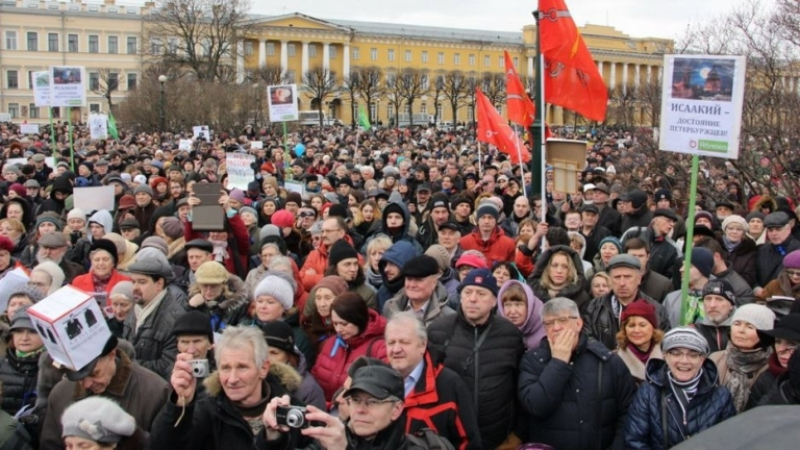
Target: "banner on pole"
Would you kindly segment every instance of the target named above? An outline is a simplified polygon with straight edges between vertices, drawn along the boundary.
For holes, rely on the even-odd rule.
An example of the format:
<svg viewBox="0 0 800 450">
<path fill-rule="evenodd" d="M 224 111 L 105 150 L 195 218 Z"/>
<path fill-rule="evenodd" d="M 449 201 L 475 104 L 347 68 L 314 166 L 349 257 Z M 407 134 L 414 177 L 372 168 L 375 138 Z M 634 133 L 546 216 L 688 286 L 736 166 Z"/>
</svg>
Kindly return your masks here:
<svg viewBox="0 0 800 450">
<path fill-rule="evenodd" d="M 237 188 L 247 192 L 249 182 L 255 180 L 255 173 L 252 166 L 255 161 L 255 156 L 242 153 L 227 153 L 226 158 L 226 168 L 228 176 L 228 189 Z"/>
<path fill-rule="evenodd" d="M 36 107 L 46 107 L 50 106 L 51 99 L 50 90 L 50 71 L 39 71 L 32 74 L 33 81 L 34 101 Z"/>
<path fill-rule="evenodd" d="M 38 134 L 39 132 L 39 125 L 37 124 L 21 124 L 20 127 L 20 133 L 23 134 Z"/>
<path fill-rule="evenodd" d="M 0 122 L 11 122 L 12 118 L 10 113 L 0 112 Z"/>
<path fill-rule="evenodd" d="M 92 140 L 108 139 L 108 116 L 105 114 L 91 114 L 89 118 L 90 136 Z"/>
<path fill-rule="evenodd" d="M 745 81 L 745 58 L 741 56 L 699 55 L 665 55 L 659 149 L 663 150 L 696 155 L 734 159 L 738 158 L 740 133 Z"/>
<path fill-rule="evenodd" d="M 74 106 L 84 106 L 86 102 L 86 89 L 84 73 L 84 68 L 75 66 L 53 66 L 50 72 L 50 90 L 51 106 L 67 107 Z"/>
<path fill-rule="evenodd" d="M 193 139 L 203 139 L 207 141 L 211 140 L 209 127 L 206 125 L 202 125 L 198 126 L 193 126 Z"/>
<path fill-rule="evenodd" d="M 268 86 L 268 105 L 270 121 L 275 122 L 295 121 L 299 119 L 298 103 L 297 94 L 297 89 L 295 84 L 281 85 Z"/>
</svg>

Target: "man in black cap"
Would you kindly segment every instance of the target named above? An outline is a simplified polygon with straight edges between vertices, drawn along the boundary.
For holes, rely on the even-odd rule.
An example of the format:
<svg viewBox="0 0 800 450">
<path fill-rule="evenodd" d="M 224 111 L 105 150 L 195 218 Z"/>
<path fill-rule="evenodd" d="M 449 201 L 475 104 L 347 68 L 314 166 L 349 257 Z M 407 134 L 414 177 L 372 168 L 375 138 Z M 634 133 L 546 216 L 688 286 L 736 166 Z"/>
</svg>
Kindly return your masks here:
<svg viewBox="0 0 800 450">
<path fill-rule="evenodd" d="M 611 235 L 611 231 L 602 226 L 598 225 L 599 211 L 597 205 L 593 204 L 584 204 L 579 211 L 581 214 L 581 226 L 580 233 L 584 238 L 586 242 L 584 257 L 584 261 L 592 261 L 599 250 L 599 244 L 602 240 Z"/>
<path fill-rule="evenodd" d="M 423 218 L 429 207 L 429 201 L 431 198 L 431 188 L 429 183 L 425 182 L 422 182 L 416 186 L 416 210 L 412 214 L 416 221 L 416 223 L 423 223 Z"/>
<path fill-rule="evenodd" d="M 141 234 L 139 222 L 135 219 L 126 219 L 119 224 L 120 233 L 127 241 L 134 242 L 138 239 Z"/>
<path fill-rule="evenodd" d="M 638 189 L 630 192 L 620 198 L 619 202 L 626 202 L 630 203 L 630 210 L 623 215 L 621 223 L 621 232 L 624 233 L 631 228 L 636 227 L 647 227 L 653 218 L 653 215 L 650 211 L 648 204 L 648 197 L 646 193 Z"/>
<path fill-rule="evenodd" d="M 421 255 L 408 260 L 402 268 L 402 275 L 405 279 L 403 288 L 394 297 L 387 301 L 382 310 L 384 316 L 389 320 L 394 314 L 404 311 L 412 311 L 427 326 L 439 317 L 456 314 L 448 305 L 449 298 L 447 290 L 439 281 L 439 264 L 433 257 L 426 255 Z"/>
<path fill-rule="evenodd" d="M 471 199 L 467 196 L 459 196 L 451 201 L 452 218 L 459 228 L 461 236 L 465 236 L 469 234 L 474 230 L 476 225 L 472 221 L 471 217 L 473 210 L 473 204 Z"/>
<path fill-rule="evenodd" d="M 622 218 L 620 213 L 609 205 L 608 206 L 610 189 L 606 183 L 600 182 L 595 185 L 593 199 L 593 203 L 599 208 L 599 217 L 597 223 L 598 226 L 602 226 L 608 229 L 613 236 L 617 237 L 621 236 L 621 224 Z"/>
<path fill-rule="evenodd" d="M 214 335 L 208 315 L 198 310 L 191 310 L 177 317 L 173 326 L 173 335 L 177 344 L 177 348 L 179 353 L 191 354 L 194 360 L 207 360 L 209 369 L 208 375 L 216 370 L 216 363 L 212 349 L 214 341 Z M 198 390 L 203 391 L 203 383 L 198 383 Z"/>
<path fill-rule="evenodd" d="M 449 201 L 446 195 L 438 192 L 431 197 L 429 208 L 429 212 L 423 215 L 423 221 L 419 227 L 416 238 L 425 250 L 432 245 L 438 243 L 438 238 L 437 231 L 440 226 L 449 220 L 450 216 Z"/>
<path fill-rule="evenodd" d="M 112 336 L 107 342 L 100 355 L 79 370 L 75 371 L 64 369 L 66 378 L 57 383 L 49 395 L 47 403 L 47 410 L 44 420 L 39 449 L 44 450 L 63 450 L 62 426 L 60 418 L 67 407 L 76 401 L 94 395 L 100 396 L 114 400 L 129 414 L 135 418 L 138 431 L 148 432 L 162 406 L 167 402 L 170 392 L 169 385 L 160 376 L 133 362 L 127 352 L 120 348 L 117 338 Z"/>
<path fill-rule="evenodd" d="M 766 236 L 766 242 L 758 248 L 756 265 L 757 271 L 757 286 L 754 290 L 755 295 L 760 295 L 763 288 L 783 271 L 783 258 L 788 254 L 800 248 L 800 242 L 792 234 L 792 226 L 794 222 L 784 211 L 775 211 L 764 218 L 764 224 Z"/>
<path fill-rule="evenodd" d="M 622 244 L 625 245 L 626 241 L 633 237 L 638 237 L 645 241 L 650 247 L 650 257 L 649 264 L 651 270 L 664 276 L 669 279 L 673 279 L 679 254 L 677 246 L 670 236 L 678 216 L 672 210 L 666 209 L 658 209 L 654 212 L 650 213 L 652 217 L 650 224 L 646 228 L 640 227 L 634 227 L 625 232 L 622 238 Z"/>
</svg>

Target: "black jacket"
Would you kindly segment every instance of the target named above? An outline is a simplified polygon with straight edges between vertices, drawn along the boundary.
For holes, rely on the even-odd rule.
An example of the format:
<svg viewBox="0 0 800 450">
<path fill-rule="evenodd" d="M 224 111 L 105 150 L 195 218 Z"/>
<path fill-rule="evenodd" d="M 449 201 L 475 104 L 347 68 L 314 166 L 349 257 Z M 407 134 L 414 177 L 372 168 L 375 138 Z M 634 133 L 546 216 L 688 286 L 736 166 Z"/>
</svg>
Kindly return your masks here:
<svg viewBox="0 0 800 450">
<path fill-rule="evenodd" d="M 584 329 L 588 334 L 611 350 L 615 349 L 617 345 L 616 335 L 619 331 L 620 327 L 620 318 L 614 314 L 611 299 L 613 292 L 592 300 L 589 304 L 583 319 L 585 324 Z M 666 309 L 659 303 L 639 291 L 635 301 L 645 301 L 651 304 L 655 309 L 659 324 L 659 328 L 667 332 L 670 328 L 670 324 Z"/>
<path fill-rule="evenodd" d="M 800 241 L 790 235 L 780 246 L 776 246 L 768 242 L 763 244 L 758 248 L 756 265 L 757 271 L 757 286 L 764 287 L 771 281 L 777 278 L 780 273 L 783 269 L 783 257 L 795 250 L 800 249 Z"/>
<path fill-rule="evenodd" d="M 667 237 L 656 237 L 651 227 L 635 228 L 625 235 L 622 241 L 624 247 L 626 240 L 635 237 L 639 237 L 649 244 L 650 248 L 650 257 L 648 263 L 650 270 L 660 274 L 669 279 L 673 279 L 677 265 L 679 253 L 674 241 Z"/>
<path fill-rule="evenodd" d="M 648 270 L 643 276 L 640 287 L 640 289 L 644 294 L 662 304 L 666 296 L 674 290 L 671 280 L 658 273 Z"/>
<path fill-rule="evenodd" d="M 621 226 L 620 230 L 623 234 L 632 227 L 648 227 L 653 219 L 653 214 L 645 204 L 637 210 L 623 215 L 621 221 Z"/>
<path fill-rule="evenodd" d="M 760 374 L 751 387 L 749 397 L 744 409 L 744 411 L 751 409 L 759 405 L 778 385 L 777 381 L 778 377 L 772 373 L 770 369 Z M 775 352 L 770 357 L 771 360 L 776 357 Z"/>
<path fill-rule="evenodd" d="M 184 306 L 172 296 L 168 289 L 157 309 L 150 314 L 136 331 L 136 315 L 132 313 L 127 316 L 124 325 L 123 338 L 131 343 L 135 347 L 136 362 L 166 379 L 170 377 L 177 353 L 177 341 L 172 333 L 175 320 L 186 311 Z"/>
<path fill-rule="evenodd" d="M 519 382 L 519 400 L 529 416 L 527 441 L 548 444 L 557 449 L 584 450 L 623 448 L 623 425 L 636 388 L 629 370 L 623 361 L 599 343 L 583 334 L 569 364 L 552 357 L 549 342 L 545 339 L 538 349 L 528 352 L 522 359 Z"/>
<path fill-rule="evenodd" d="M 761 400 L 758 406 L 775 405 L 800 405 L 800 391 L 795 388 L 792 382 L 789 378 L 789 374 L 785 373 L 777 378 L 772 388 Z"/>
<path fill-rule="evenodd" d="M 494 314 L 484 325 L 475 326 L 468 322 L 460 308 L 457 314 L 444 316 L 434 321 L 428 328 L 429 345 L 434 361 L 442 361 L 444 365 L 457 373 L 464 381 L 475 406 L 482 446 L 487 449 L 495 448 L 505 441 L 515 424 L 516 412 L 516 379 L 520 359 L 525 350 L 521 333 L 517 327 L 507 320 Z"/>
<path fill-rule="evenodd" d="M 607 228 L 603 226 L 596 226 L 589 235 L 584 234 L 581 229 L 581 235 L 585 238 L 586 244 L 583 259 L 588 262 L 592 262 L 593 259 L 599 251 L 599 243 L 605 238 L 611 235 L 611 231 Z"/>
<path fill-rule="evenodd" d="M 710 353 L 726 350 L 728 344 L 730 335 L 730 322 L 727 321 L 722 324 L 717 326 L 699 321 L 693 325 L 701 335 L 706 338 L 710 349 Z"/>
<path fill-rule="evenodd" d="M 597 205 L 600 210 L 600 213 L 598 218 L 597 227 L 604 227 L 610 231 L 612 236 L 620 237 L 622 233 L 621 228 L 622 216 L 618 211 L 610 206 L 610 202 L 601 208 L 600 205 Z"/>
<path fill-rule="evenodd" d="M 745 280 L 749 286 L 755 286 L 757 279 L 757 260 L 758 248 L 755 242 L 747 236 L 731 253 L 730 251 L 728 255 L 729 266 Z"/>
<path fill-rule="evenodd" d="M 39 354 L 28 357 L 18 357 L 13 348 L 8 348 L 6 357 L 0 359 L 0 380 L 2 383 L 2 410 L 13 416 L 18 412 L 21 407 L 35 402 L 38 371 Z"/>
</svg>

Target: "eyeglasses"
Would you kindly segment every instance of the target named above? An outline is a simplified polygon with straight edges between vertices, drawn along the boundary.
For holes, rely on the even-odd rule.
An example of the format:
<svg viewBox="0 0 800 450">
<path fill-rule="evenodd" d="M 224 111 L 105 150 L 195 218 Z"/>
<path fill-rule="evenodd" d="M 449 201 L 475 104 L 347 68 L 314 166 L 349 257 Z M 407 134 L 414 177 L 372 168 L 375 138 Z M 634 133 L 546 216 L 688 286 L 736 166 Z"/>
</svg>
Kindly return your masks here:
<svg viewBox="0 0 800 450">
<path fill-rule="evenodd" d="M 544 326 L 547 330 L 551 328 L 556 324 L 561 326 L 565 326 L 572 320 L 578 319 L 580 317 L 572 316 L 568 316 L 566 317 L 561 317 L 551 320 L 543 321 Z"/>
<path fill-rule="evenodd" d="M 398 400 L 390 399 L 383 400 L 379 400 L 372 398 L 363 398 L 347 397 L 345 400 L 348 406 L 365 406 L 370 409 L 374 408 L 380 404 L 396 402 Z"/>
<path fill-rule="evenodd" d="M 785 273 L 786 272 L 788 276 L 792 276 L 796 277 L 800 276 L 800 270 L 797 270 L 785 269 Z"/>
<path fill-rule="evenodd" d="M 794 352 L 798 347 L 797 345 L 790 345 L 792 346 L 787 346 L 780 350 L 775 349 L 777 354 L 781 355 Z"/>
<path fill-rule="evenodd" d="M 315 213 L 314 212 L 306 211 L 301 211 L 299 214 L 299 216 L 303 218 L 310 217 L 314 217 L 315 215 Z"/>
<path fill-rule="evenodd" d="M 666 351 L 666 355 L 677 360 L 685 358 L 689 360 L 694 362 L 699 361 L 702 356 L 700 353 L 693 351 L 688 351 L 684 352 L 677 350 L 671 350 L 667 352 Z"/>
</svg>

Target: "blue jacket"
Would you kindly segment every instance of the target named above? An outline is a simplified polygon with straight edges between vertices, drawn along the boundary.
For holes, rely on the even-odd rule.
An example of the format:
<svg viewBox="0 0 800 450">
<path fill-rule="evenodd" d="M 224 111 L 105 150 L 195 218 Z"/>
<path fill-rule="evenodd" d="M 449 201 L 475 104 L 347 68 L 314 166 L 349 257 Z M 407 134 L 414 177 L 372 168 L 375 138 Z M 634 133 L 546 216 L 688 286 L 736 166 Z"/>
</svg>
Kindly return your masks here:
<svg viewBox="0 0 800 450">
<path fill-rule="evenodd" d="M 668 368 L 665 361 L 652 359 L 647 364 L 647 383 L 642 384 L 637 391 L 627 417 L 625 428 L 625 449 L 648 449 L 653 450 L 666 449 L 662 416 L 662 401 L 667 401 L 667 430 L 670 447 L 678 444 L 696 434 L 736 415 L 732 397 L 727 388 L 719 386 L 716 365 L 707 358 L 703 364 L 703 374 L 697 392 L 691 401 L 685 417 L 667 381 Z"/>
<path fill-rule="evenodd" d="M 385 273 L 386 264 L 390 262 L 401 268 L 408 261 L 421 253 L 416 250 L 414 245 L 410 242 L 405 240 L 400 240 L 388 248 L 382 256 L 378 264 L 383 282 L 376 295 L 377 301 L 377 311 L 382 314 L 384 304 L 401 290 L 404 286 L 404 279 L 401 275 L 398 279 L 393 282 L 388 280 Z"/>
</svg>

